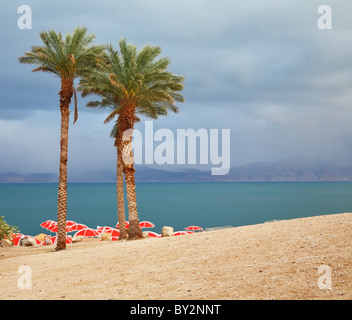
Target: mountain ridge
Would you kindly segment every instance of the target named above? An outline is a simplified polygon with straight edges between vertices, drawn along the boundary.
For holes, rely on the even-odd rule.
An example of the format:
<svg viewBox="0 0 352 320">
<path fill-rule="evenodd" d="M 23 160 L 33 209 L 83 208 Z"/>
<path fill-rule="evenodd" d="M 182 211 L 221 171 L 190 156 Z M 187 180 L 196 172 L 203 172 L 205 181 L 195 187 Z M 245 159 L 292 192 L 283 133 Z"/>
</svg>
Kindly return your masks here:
<svg viewBox="0 0 352 320">
<path fill-rule="evenodd" d="M 137 182 L 201 182 L 242 181 L 343 181 L 352 181 L 352 163 L 348 162 L 334 163 L 308 163 L 301 161 L 285 160 L 283 161 L 255 163 L 232 167 L 227 175 L 220 176 L 212 176 L 210 171 L 202 171 L 195 169 L 186 169 L 182 171 L 174 171 L 158 169 L 142 166 L 136 166 L 136 170 L 135 177 Z M 14 172 L 0 173 L 0 182 L 4 183 L 19 182 L 58 182 L 58 174 L 54 173 L 40 173 L 22 174 Z M 81 174 L 74 173 L 68 174 L 68 182 L 116 182 L 116 173 L 111 171 L 94 171 Z"/>
</svg>

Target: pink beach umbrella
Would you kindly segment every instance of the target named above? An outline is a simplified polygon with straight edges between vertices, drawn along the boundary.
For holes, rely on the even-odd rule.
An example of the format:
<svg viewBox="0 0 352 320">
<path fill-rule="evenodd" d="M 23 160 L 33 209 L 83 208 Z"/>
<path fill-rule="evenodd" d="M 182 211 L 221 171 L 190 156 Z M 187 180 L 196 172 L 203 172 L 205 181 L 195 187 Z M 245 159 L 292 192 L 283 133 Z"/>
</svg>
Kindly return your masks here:
<svg viewBox="0 0 352 320">
<path fill-rule="evenodd" d="M 143 228 L 154 228 L 155 226 L 154 224 L 148 221 L 144 221 L 140 222 L 140 227 Z"/>
<path fill-rule="evenodd" d="M 84 229 L 83 229 L 79 231 L 74 235 L 76 236 L 91 237 L 95 237 L 100 235 L 98 231 L 94 229 L 88 228 Z"/>
</svg>

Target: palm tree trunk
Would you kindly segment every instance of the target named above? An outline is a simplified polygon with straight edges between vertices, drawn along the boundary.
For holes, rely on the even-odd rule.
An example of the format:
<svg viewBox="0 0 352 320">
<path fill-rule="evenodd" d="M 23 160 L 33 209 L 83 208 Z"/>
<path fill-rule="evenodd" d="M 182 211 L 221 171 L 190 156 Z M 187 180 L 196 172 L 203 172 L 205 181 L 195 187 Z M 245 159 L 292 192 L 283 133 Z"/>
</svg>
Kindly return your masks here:
<svg viewBox="0 0 352 320">
<path fill-rule="evenodd" d="M 117 200 L 118 218 L 120 234 L 119 237 L 120 240 L 127 239 L 128 237 L 127 231 L 125 223 L 125 213 L 124 196 L 123 173 L 123 164 L 122 160 L 121 143 L 118 135 L 115 141 L 115 145 L 117 150 Z"/>
<path fill-rule="evenodd" d="M 58 203 L 57 218 L 58 222 L 57 245 L 55 249 L 56 251 L 66 249 L 66 225 L 67 203 L 67 171 L 68 149 L 68 140 L 69 118 L 70 111 L 69 110 L 69 106 L 73 93 L 73 80 L 68 80 L 62 79 L 61 83 L 60 100 L 61 122 L 60 149 L 59 183 L 58 190 Z"/>
<path fill-rule="evenodd" d="M 135 105 L 132 103 L 127 103 L 122 109 L 119 115 L 118 122 L 119 120 L 119 130 L 121 130 L 121 141 L 120 153 L 122 157 L 123 169 L 125 176 L 126 189 L 128 204 L 129 227 L 128 230 L 128 239 L 138 239 L 142 238 L 142 232 L 140 227 L 139 222 L 136 199 L 135 178 L 134 174 L 135 170 L 133 165 L 132 142 L 132 131 L 134 127 L 135 119 Z"/>
<path fill-rule="evenodd" d="M 133 240 L 134 239 L 138 239 L 142 238 L 142 233 L 141 228 L 139 224 L 139 221 L 137 209 L 136 195 L 135 184 L 135 178 L 134 174 L 135 170 L 132 164 L 132 167 L 125 167 L 124 169 L 126 186 L 126 190 L 128 202 L 129 220 L 129 227 L 128 231 L 129 239 Z"/>
<path fill-rule="evenodd" d="M 135 174 L 134 176 L 135 171 L 133 163 L 132 145 L 132 137 L 127 141 L 122 142 L 124 153 L 129 153 L 127 157 L 127 155 L 123 158 L 127 161 L 124 161 L 124 170 L 126 186 L 126 190 L 128 203 L 129 220 L 128 239 L 138 239 L 142 238 L 142 232 L 139 223 L 136 198 L 135 179 Z"/>
</svg>

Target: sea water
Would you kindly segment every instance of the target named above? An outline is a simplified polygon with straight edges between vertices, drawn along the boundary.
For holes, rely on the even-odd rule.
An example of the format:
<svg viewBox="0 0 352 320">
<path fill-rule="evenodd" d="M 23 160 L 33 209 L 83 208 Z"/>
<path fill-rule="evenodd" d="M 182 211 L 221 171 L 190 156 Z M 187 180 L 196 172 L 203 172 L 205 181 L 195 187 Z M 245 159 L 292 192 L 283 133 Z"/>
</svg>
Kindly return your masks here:
<svg viewBox="0 0 352 320">
<path fill-rule="evenodd" d="M 261 223 L 269 221 L 347 212 L 352 212 L 352 182 L 221 182 L 217 183 L 137 183 L 136 187 L 137 199 L 137 207 L 140 221 L 147 220 L 155 223 L 155 228 L 149 229 L 160 233 L 163 226 L 172 226 L 175 231 L 181 230 L 190 225 L 197 225 L 205 228 L 248 225 Z M 49 232 L 38 225 L 47 219 L 56 220 L 57 204 L 57 184 L 49 183 L 2 183 L 0 187 L 0 215 L 5 217 L 7 223 L 18 227 L 21 232 L 28 235 L 35 235 L 42 232 Z M 94 228 L 107 225 L 114 227 L 117 222 L 117 208 L 116 183 L 68 183 L 67 219 L 82 223 Z M 125 204 L 127 212 L 127 199 Z"/>
</svg>

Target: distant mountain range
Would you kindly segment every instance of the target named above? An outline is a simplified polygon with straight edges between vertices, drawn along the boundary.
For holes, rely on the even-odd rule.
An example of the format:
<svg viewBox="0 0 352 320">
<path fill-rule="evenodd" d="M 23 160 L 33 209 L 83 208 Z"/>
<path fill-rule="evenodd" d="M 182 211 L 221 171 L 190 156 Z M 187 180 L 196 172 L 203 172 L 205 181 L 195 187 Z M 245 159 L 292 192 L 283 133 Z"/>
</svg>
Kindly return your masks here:
<svg viewBox="0 0 352 320">
<path fill-rule="evenodd" d="M 193 169 L 189 169 L 182 171 L 170 171 L 150 168 L 137 165 L 135 177 L 137 182 L 182 182 L 225 181 L 352 181 L 352 163 L 319 163 L 310 164 L 300 161 L 286 160 L 269 163 L 254 163 L 240 166 L 232 167 L 227 175 L 219 176 L 212 176 L 210 171 L 202 171 Z M 12 172 L 8 173 L 0 174 L 0 182 L 58 182 L 58 175 L 55 173 L 44 173 L 22 174 Z M 100 172 L 88 172 L 84 174 L 69 174 L 68 182 L 116 182 L 116 172 L 102 171 Z"/>
<path fill-rule="evenodd" d="M 21 174 L 14 172 L 7 172 L 9 173 L 0 174 L 0 182 L 58 182 L 58 175 L 54 173 L 39 173 L 25 174 Z"/>
</svg>

